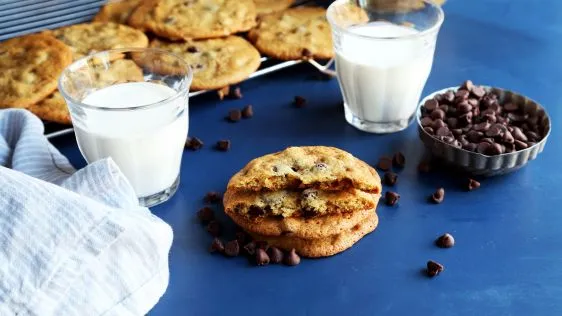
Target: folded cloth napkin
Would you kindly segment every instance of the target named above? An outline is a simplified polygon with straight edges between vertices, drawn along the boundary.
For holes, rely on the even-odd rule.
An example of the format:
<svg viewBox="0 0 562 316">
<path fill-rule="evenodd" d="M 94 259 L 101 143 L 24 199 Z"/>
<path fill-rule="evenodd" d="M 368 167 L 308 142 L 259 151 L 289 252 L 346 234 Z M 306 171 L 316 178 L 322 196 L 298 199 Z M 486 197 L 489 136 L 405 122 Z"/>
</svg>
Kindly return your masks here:
<svg viewBox="0 0 562 316">
<path fill-rule="evenodd" d="M 25 110 L 0 110 L 0 315 L 145 315 L 157 302 L 167 288 L 169 276 L 168 256 L 173 236 L 171 227 L 139 205 L 132 187 L 111 159 L 100 160 L 76 172 L 66 159 L 45 139 L 42 121 Z"/>
</svg>

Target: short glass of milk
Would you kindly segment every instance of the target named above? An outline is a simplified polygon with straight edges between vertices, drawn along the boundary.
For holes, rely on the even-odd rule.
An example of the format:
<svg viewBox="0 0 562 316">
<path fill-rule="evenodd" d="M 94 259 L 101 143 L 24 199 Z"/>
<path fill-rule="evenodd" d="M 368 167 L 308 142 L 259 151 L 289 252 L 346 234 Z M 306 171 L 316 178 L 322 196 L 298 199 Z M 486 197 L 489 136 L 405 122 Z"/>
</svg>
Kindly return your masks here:
<svg viewBox="0 0 562 316">
<path fill-rule="evenodd" d="M 59 78 L 59 90 L 68 105 L 78 145 L 82 154 L 88 163 L 110 157 L 114 160 L 134 189 L 141 205 L 149 207 L 166 201 L 175 193 L 179 184 L 180 165 L 184 146 L 188 130 L 188 93 L 192 78 L 191 68 L 180 57 L 159 49 L 120 49 L 96 53 L 78 60 L 65 69 Z"/>
<path fill-rule="evenodd" d="M 444 14 L 441 8 L 430 1 L 414 0 L 335 0 L 328 9 L 327 18 L 331 26 L 336 57 L 336 70 L 344 101 L 345 119 L 353 126 L 363 131 L 375 133 L 387 133 L 396 132 L 407 128 L 413 120 L 422 91 L 431 71 L 438 32 L 444 19 Z"/>
</svg>

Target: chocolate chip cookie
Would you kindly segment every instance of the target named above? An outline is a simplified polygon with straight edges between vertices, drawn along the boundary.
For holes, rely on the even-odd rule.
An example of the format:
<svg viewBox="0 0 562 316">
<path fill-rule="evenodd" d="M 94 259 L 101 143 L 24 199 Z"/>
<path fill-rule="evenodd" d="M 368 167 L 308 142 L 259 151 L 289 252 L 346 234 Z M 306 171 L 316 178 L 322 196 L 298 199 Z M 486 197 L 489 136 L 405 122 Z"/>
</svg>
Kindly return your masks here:
<svg viewBox="0 0 562 316">
<path fill-rule="evenodd" d="M 181 57 L 190 65 L 194 73 L 191 89 L 196 90 L 217 89 L 229 85 L 238 83 L 244 80 L 252 73 L 259 68 L 260 62 L 260 56 L 258 51 L 247 41 L 241 37 L 235 36 L 228 36 L 228 37 L 195 41 L 191 40 L 183 42 L 170 42 L 156 39 L 151 42 L 150 47 L 159 48 L 172 52 Z M 173 71 L 173 69 L 161 69 L 164 71 Z M 164 66 L 174 66 L 162 63 Z"/>
<path fill-rule="evenodd" d="M 259 191 L 266 190 L 270 191 L 314 188 L 326 191 L 339 191 L 353 188 L 370 193 L 380 194 L 381 190 L 381 183 L 377 172 L 370 166 L 349 153 L 333 147 L 315 146 L 307 147 L 291 147 L 279 152 L 254 159 L 239 172 L 233 176 L 228 185 L 228 190 L 243 191 Z"/>
<path fill-rule="evenodd" d="M 378 216 L 373 210 L 366 219 L 346 231 L 332 235 L 328 237 L 318 238 L 304 238 L 292 236 L 288 236 L 274 237 L 251 233 L 250 234 L 254 239 L 259 240 L 266 241 L 269 245 L 287 250 L 295 249 L 298 254 L 304 257 L 310 257 L 314 258 L 331 256 L 341 252 L 351 247 L 362 238 L 366 235 L 374 231 L 378 224 Z"/>
<path fill-rule="evenodd" d="M 258 26 L 250 31 L 248 35 L 249 39 L 253 42 L 260 52 L 271 57 L 283 60 L 289 60 L 305 58 L 309 58 L 328 59 L 334 56 L 332 41 L 332 37 L 329 24 L 326 18 L 326 10 L 319 7 L 298 7 L 277 13 L 266 15 L 261 17 Z"/>
<path fill-rule="evenodd" d="M 72 60 L 72 53 L 70 48 L 60 41 L 47 34 L 34 34 L 8 40 L 0 43 L 0 86 L 0 107 L 27 107 L 45 98 L 56 89 L 58 76 Z"/>
<path fill-rule="evenodd" d="M 144 48 L 148 46 L 148 39 L 144 33 L 140 31 L 127 26 L 115 23 L 95 22 L 91 23 L 77 24 L 45 32 L 52 35 L 70 47 L 72 51 L 75 60 L 90 54 L 101 51 L 120 48 Z"/>
<path fill-rule="evenodd" d="M 260 15 L 270 14 L 276 12 L 282 11 L 285 10 L 291 6 L 294 2 L 294 0 L 254 0 L 254 1 L 256 5 L 257 14 Z"/>
<path fill-rule="evenodd" d="M 256 25 L 256 8 L 253 0 L 149 0 L 144 2 L 133 12 L 128 22 L 132 27 L 150 31 L 159 36 L 172 40 L 181 40 L 213 38 L 227 36 L 234 33 L 246 31 Z"/>
<path fill-rule="evenodd" d="M 126 24 L 129 18 L 132 13 L 140 4 L 143 0 L 127 0 L 125 1 L 108 3 L 102 7 L 93 20 L 95 22 L 112 22 L 122 24 Z"/>
</svg>

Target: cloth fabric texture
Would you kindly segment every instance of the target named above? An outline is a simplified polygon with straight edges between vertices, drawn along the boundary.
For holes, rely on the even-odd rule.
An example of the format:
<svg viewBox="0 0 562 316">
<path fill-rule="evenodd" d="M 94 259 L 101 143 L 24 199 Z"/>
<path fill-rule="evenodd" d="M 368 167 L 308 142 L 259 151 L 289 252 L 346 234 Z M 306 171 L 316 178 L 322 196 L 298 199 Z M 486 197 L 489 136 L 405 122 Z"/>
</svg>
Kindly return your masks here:
<svg viewBox="0 0 562 316">
<path fill-rule="evenodd" d="M 168 258 L 173 237 L 172 228 L 145 208 L 140 206 L 132 187 L 112 159 L 102 159 L 76 172 L 67 159 L 44 137 L 44 124 L 27 110 L 0 110 L 0 315 L 144 315 L 156 304 L 167 288 L 169 279 Z"/>
</svg>

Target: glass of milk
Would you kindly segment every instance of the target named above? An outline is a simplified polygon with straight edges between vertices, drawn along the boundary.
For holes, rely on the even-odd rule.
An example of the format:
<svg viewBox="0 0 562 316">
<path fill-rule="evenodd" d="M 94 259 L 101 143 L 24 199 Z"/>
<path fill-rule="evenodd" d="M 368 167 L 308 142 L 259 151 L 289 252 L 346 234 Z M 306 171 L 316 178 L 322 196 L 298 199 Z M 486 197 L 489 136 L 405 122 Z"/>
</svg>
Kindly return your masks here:
<svg viewBox="0 0 562 316">
<path fill-rule="evenodd" d="M 431 1 L 413 0 L 335 0 L 328 9 L 327 18 L 331 25 L 336 59 L 336 70 L 344 101 L 345 119 L 353 126 L 363 131 L 375 133 L 390 133 L 405 129 L 413 121 L 420 97 L 431 70 L 437 36 L 444 17 L 442 9 Z"/>
<path fill-rule="evenodd" d="M 70 65 L 61 75 L 59 81 L 59 90 L 65 99 L 70 112 L 78 145 L 82 154 L 88 163 L 110 157 L 115 161 L 136 192 L 140 205 L 153 206 L 169 199 L 176 191 L 179 184 L 180 163 L 188 130 L 188 93 L 192 78 L 190 67 L 179 57 L 159 49 L 123 49 L 97 53 L 81 59 Z"/>
</svg>

